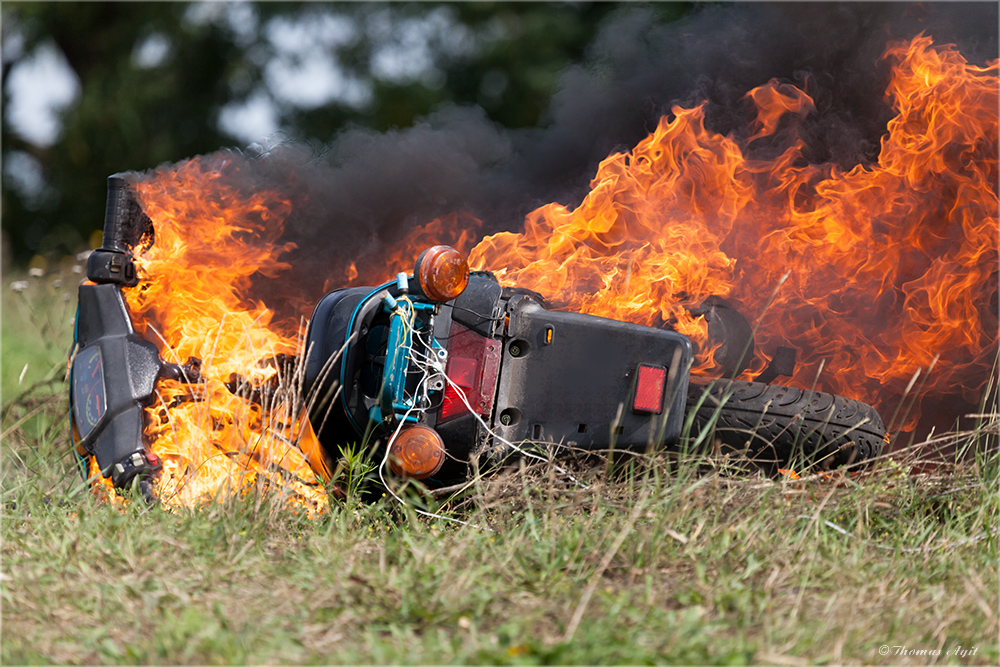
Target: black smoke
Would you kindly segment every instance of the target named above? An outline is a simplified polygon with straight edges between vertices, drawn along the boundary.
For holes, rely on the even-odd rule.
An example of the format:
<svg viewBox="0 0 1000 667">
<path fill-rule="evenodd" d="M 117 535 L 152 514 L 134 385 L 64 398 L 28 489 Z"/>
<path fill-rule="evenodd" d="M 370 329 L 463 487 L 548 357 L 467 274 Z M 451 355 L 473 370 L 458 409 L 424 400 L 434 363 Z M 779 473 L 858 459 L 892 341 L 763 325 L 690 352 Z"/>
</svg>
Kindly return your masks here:
<svg viewBox="0 0 1000 667">
<path fill-rule="evenodd" d="M 939 44 L 954 43 L 970 62 L 980 64 L 997 57 L 998 4 L 992 3 L 807 3 L 705 5 L 681 21 L 661 25 L 652 9 L 628 5 L 609 16 L 582 62 L 564 72 L 543 121 L 534 129 L 510 130 L 499 127 L 478 107 L 445 106 L 406 129 L 384 133 L 346 127 L 320 156 L 308 148 L 287 144 L 276 146 L 247 166 L 262 187 L 279 188 L 291 197 L 295 206 L 283 240 L 295 242 L 298 249 L 285 257 L 293 266 L 280 281 L 293 283 L 308 300 L 320 297 L 327 276 L 341 275 L 348 262 L 379 263 L 379 249 L 404 237 L 412 227 L 461 210 L 483 220 L 482 233 L 520 229 L 525 213 L 551 200 L 574 206 L 582 199 L 599 162 L 613 150 L 627 150 L 648 134 L 675 103 L 686 107 L 708 100 L 706 123 L 710 129 L 739 137 L 753 114 L 744 94 L 774 78 L 803 87 L 816 101 L 816 110 L 798 130 L 805 133 L 808 160 L 838 163 L 845 168 L 874 160 L 892 110 L 885 96 L 889 67 L 879 59 L 889 42 L 927 33 Z M 259 294 L 265 301 L 274 286 L 262 279 Z M 767 150 L 767 141 L 755 142 L 755 150 Z M 297 318 L 304 313 L 282 312 Z"/>
</svg>

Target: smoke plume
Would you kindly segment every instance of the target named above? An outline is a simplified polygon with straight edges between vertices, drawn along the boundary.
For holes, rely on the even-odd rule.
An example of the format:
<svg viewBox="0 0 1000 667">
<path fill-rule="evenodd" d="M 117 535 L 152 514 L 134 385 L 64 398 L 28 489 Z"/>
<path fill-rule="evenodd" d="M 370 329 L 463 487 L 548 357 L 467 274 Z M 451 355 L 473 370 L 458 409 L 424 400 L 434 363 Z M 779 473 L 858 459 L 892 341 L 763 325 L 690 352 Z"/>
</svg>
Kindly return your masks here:
<svg viewBox="0 0 1000 667">
<path fill-rule="evenodd" d="M 311 299 L 319 297 L 327 276 L 342 276 L 348 263 L 378 263 L 380 250 L 418 225 L 460 210 L 483 221 L 482 233 L 520 229 L 525 213 L 551 200 L 574 206 L 583 197 L 599 162 L 613 150 L 627 150 L 650 132 L 674 104 L 689 106 L 708 99 L 707 126 L 722 134 L 741 132 L 753 115 L 745 92 L 774 78 L 802 86 L 817 104 L 804 128 L 808 159 L 848 167 L 874 159 L 892 109 L 884 98 L 888 67 L 879 60 L 888 42 L 927 33 L 939 43 L 955 43 L 970 62 L 981 63 L 997 56 L 997 5 L 993 3 L 783 3 L 749 4 L 704 7 L 682 21 L 659 25 L 651 11 L 627 6 L 609 16 L 581 63 L 564 71 L 545 117 L 536 129 L 509 130 L 492 123 L 480 107 L 445 106 L 406 129 L 382 133 L 360 128 L 345 128 L 320 157 L 301 145 L 281 144 L 241 169 L 257 186 L 281 189 L 295 205 L 283 238 L 298 247 L 285 258 L 293 267 L 280 280 L 293 282 Z M 753 149 L 766 152 L 769 142 L 755 142 Z"/>
</svg>

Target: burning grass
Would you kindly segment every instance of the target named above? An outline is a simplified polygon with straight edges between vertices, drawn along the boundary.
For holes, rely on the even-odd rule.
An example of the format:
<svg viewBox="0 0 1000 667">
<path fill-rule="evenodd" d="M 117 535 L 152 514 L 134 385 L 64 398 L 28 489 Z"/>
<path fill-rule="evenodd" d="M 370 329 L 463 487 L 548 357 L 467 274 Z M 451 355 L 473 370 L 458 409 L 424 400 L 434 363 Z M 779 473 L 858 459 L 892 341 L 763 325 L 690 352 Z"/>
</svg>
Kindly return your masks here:
<svg viewBox="0 0 1000 667">
<path fill-rule="evenodd" d="M 56 382 L 22 393 L 5 386 L 2 539 L 3 661 L 9 663 L 495 663 L 742 663 L 997 664 L 998 615 L 998 416 L 991 411 L 975 430 L 946 433 L 883 458 L 863 477 L 770 479 L 747 473 L 728 459 L 711 456 L 678 464 L 661 458 L 629 457 L 616 464 L 572 468 L 584 490 L 553 467 L 539 463 L 489 479 L 454 498 L 435 501 L 406 493 L 408 503 L 490 529 L 424 518 L 388 498 L 363 505 L 353 492 L 316 521 L 268 497 L 243 496 L 186 511 L 109 506 L 83 490 L 68 443 L 64 386 L 57 372 Z M 915 458 L 922 448 L 943 442 L 966 452 L 964 459 L 923 470 Z M 19 316 L 8 295 L 3 318 L 27 345 L 41 346 L 29 315 Z M 48 357 L 53 369 L 65 362 L 54 350 L 70 339 L 65 322 Z M 40 305 L 45 283 L 39 279 L 17 297 Z M 879 654 L 882 645 L 923 654 Z M 362 476 L 365 462 L 359 458 L 348 472 Z M 24 362 L 4 354 L 5 371 Z M 17 349 L 5 335 L 4 350 Z"/>
</svg>

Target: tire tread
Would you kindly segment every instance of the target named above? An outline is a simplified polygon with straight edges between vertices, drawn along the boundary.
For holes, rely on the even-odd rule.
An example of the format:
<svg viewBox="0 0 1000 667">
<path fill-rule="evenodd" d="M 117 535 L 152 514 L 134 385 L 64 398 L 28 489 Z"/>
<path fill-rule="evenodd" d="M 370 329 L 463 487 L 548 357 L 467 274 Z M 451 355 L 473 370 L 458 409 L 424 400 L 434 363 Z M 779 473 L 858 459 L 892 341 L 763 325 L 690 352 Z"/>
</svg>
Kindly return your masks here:
<svg viewBox="0 0 1000 667">
<path fill-rule="evenodd" d="M 779 385 L 739 381 L 716 381 L 708 384 L 691 383 L 688 394 L 688 412 L 694 412 L 693 427 L 698 434 L 708 428 L 714 428 L 714 437 L 728 447 L 746 451 L 749 457 L 760 464 L 781 467 L 799 465 L 816 466 L 826 469 L 868 461 L 880 455 L 885 437 L 884 421 L 874 408 L 857 400 L 821 392 Z"/>
</svg>

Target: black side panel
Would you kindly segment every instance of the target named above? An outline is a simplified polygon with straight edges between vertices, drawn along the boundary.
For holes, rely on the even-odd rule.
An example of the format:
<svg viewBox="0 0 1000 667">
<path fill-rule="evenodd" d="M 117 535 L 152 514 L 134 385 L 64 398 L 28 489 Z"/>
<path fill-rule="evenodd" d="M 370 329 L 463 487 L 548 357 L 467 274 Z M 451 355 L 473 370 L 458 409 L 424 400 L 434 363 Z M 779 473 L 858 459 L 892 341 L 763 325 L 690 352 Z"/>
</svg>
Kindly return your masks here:
<svg viewBox="0 0 1000 667">
<path fill-rule="evenodd" d="M 475 331 L 483 336 L 492 337 L 499 310 L 499 305 L 502 289 L 493 274 L 488 272 L 475 272 L 470 275 L 470 281 L 464 292 L 451 303 L 453 307 L 452 319 Z"/>
<path fill-rule="evenodd" d="M 82 347 L 102 337 L 124 336 L 133 333 L 133 329 L 128 312 L 118 287 L 113 284 L 104 284 L 100 285 L 81 285 L 78 292 L 78 316 L 76 326 L 76 341 Z"/>
<path fill-rule="evenodd" d="M 334 360 L 345 343 L 350 318 L 358 304 L 374 288 L 368 287 L 358 287 L 337 290 L 326 294 L 316 306 L 311 317 L 306 339 L 306 362 L 304 378 L 304 394 L 310 408 L 310 419 L 322 444 L 330 453 L 336 453 L 336 447 L 353 438 L 353 430 L 339 405 L 331 405 L 332 398 L 339 385 L 343 356 Z"/>
<path fill-rule="evenodd" d="M 507 306 L 510 322 L 502 360 L 493 424 L 498 434 L 512 442 L 527 441 L 557 443 L 583 449 L 601 449 L 611 446 L 644 449 L 649 445 L 672 444 L 680 438 L 692 352 L 690 341 L 679 333 L 581 314 L 546 310 L 529 296 L 513 296 Z M 663 376 L 662 409 L 657 413 L 632 410 L 636 387 L 637 368 L 641 363 L 667 370 Z"/>
<path fill-rule="evenodd" d="M 118 286 L 114 284 L 86 285 L 80 286 L 76 339 L 80 348 L 71 370 L 70 394 L 74 418 L 78 420 L 78 430 L 88 435 L 80 442 L 88 452 L 92 453 L 105 476 L 111 476 L 119 487 L 127 484 L 131 476 L 146 465 L 145 450 L 142 438 L 142 408 L 152 400 L 155 382 L 162 366 L 155 346 L 134 333 L 129 314 Z M 84 360 L 96 358 L 90 351 L 100 350 L 103 392 L 79 376 L 84 366 Z M 106 404 L 96 425 L 80 423 L 79 405 L 103 394 Z"/>
<path fill-rule="evenodd" d="M 325 295 L 316 306 L 311 316 L 306 341 L 306 349 L 305 388 L 308 395 L 319 380 L 325 387 L 340 377 L 340 364 L 338 360 L 328 370 L 324 367 L 330 359 L 340 351 L 346 339 L 346 331 L 351 315 L 361 299 L 371 291 L 371 287 L 362 287 L 336 290 Z"/>
</svg>

